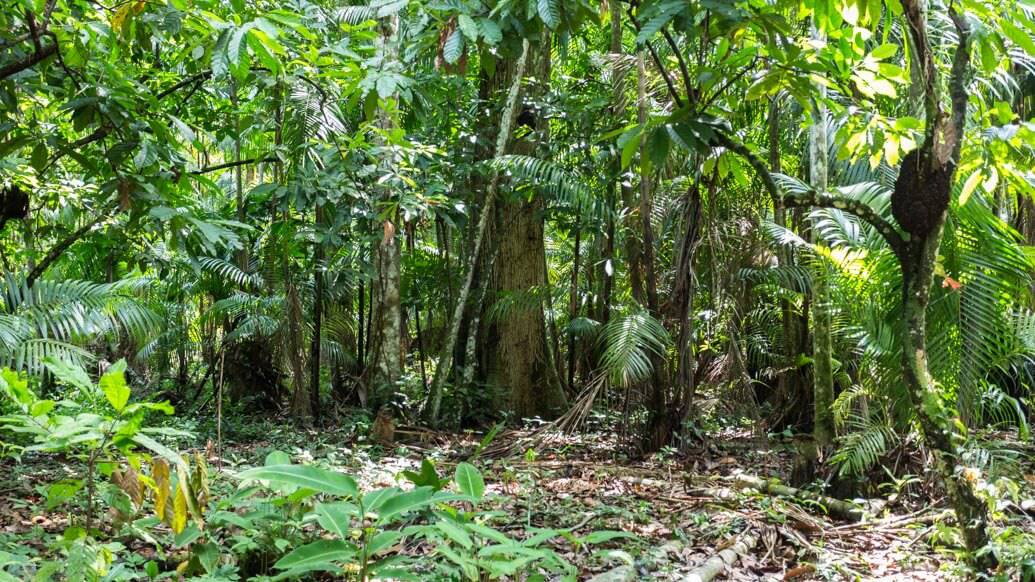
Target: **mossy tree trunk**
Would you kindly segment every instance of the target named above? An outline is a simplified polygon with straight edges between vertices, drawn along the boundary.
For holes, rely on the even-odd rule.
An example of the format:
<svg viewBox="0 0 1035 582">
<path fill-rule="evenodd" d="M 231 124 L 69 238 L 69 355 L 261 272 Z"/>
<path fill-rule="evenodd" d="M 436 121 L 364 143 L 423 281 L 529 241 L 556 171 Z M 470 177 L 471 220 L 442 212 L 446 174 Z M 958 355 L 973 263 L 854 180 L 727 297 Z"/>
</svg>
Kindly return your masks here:
<svg viewBox="0 0 1035 582">
<path fill-rule="evenodd" d="M 832 324 L 832 304 L 830 296 L 829 279 L 830 275 L 828 262 L 824 258 L 814 274 L 811 305 L 812 310 L 813 368 L 813 402 L 814 406 L 813 433 L 816 445 L 822 449 L 831 446 L 835 433 L 833 410 L 834 394 Z M 819 192 L 825 192 L 828 187 L 828 127 L 826 119 L 825 88 L 817 85 L 817 98 L 814 106 L 812 123 L 809 129 L 810 160 L 809 169 L 809 180 L 812 188 Z M 814 223 L 810 230 L 813 244 L 821 242 Z M 822 41 L 822 35 L 814 30 L 812 34 Z"/>
<path fill-rule="evenodd" d="M 969 50 L 970 31 L 963 17 L 951 6 L 947 12 L 959 35 L 948 82 L 952 111 L 944 111 L 940 95 L 942 83 L 928 39 L 924 7 L 920 0 L 904 0 L 903 8 L 911 39 L 911 65 L 919 69 L 918 78 L 925 108 L 926 128 L 922 145 L 903 159 L 892 195 L 892 213 L 901 231 L 866 204 L 855 199 L 813 191 L 794 194 L 781 194 L 764 161 L 743 144 L 722 133 L 717 136 L 718 144 L 745 158 L 762 179 L 776 204 L 788 207 L 820 207 L 837 208 L 856 215 L 877 230 L 894 250 L 903 274 L 901 325 L 903 379 L 925 440 L 932 451 L 972 561 L 976 568 L 987 572 L 996 566 L 997 558 L 987 547 L 990 540 L 988 506 L 977 494 L 978 474 L 965 466 L 963 451 L 967 436 L 956 411 L 950 410 L 929 373 L 926 339 L 926 315 L 939 247 L 948 213 L 951 189 L 954 181 L 965 127 L 968 96 L 965 82 L 970 71 Z"/>
</svg>

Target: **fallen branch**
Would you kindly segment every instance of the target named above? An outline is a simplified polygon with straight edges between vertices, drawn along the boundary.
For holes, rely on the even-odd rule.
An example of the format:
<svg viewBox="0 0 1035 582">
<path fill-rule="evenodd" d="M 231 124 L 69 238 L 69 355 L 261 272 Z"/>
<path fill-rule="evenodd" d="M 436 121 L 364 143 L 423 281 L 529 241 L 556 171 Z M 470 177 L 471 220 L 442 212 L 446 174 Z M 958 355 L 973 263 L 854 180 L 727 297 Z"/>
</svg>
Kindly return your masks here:
<svg viewBox="0 0 1035 582">
<path fill-rule="evenodd" d="M 853 503 L 790 487 L 749 475 L 737 475 L 735 479 L 735 487 L 740 488 L 753 488 L 763 493 L 779 496 L 790 497 L 820 504 L 826 509 L 827 513 L 849 521 L 856 522 L 861 521 L 864 516 L 864 511 Z"/>
<path fill-rule="evenodd" d="M 689 582 L 709 582 L 732 565 L 744 554 L 750 551 L 757 542 L 757 536 L 750 534 L 743 534 L 736 543 L 710 557 L 700 566 L 691 572 L 685 579 Z"/>
</svg>

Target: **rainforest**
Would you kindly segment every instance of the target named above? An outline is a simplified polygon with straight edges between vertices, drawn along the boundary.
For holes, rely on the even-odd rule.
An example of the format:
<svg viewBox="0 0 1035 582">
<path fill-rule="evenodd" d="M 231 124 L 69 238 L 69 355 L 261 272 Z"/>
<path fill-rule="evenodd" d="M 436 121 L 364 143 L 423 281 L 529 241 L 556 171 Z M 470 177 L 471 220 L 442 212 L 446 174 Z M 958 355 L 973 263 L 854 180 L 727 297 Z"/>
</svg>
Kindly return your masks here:
<svg viewBox="0 0 1035 582">
<path fill-rule="evenodd" d="M 1035 1 L 1021 0 L 2 0 L 0 21 L 0 581 L 237 580 L 624 581 L 1035 580 L 1035 451 L 1029 418 L 1035 401 Z"/>
</svg>

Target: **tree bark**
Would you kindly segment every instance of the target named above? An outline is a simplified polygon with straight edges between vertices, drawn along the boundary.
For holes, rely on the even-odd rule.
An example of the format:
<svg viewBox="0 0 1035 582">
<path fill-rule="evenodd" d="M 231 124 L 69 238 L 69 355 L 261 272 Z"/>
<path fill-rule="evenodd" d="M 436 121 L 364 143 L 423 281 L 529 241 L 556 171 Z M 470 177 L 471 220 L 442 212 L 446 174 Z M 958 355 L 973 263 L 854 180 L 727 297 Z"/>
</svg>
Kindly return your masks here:
<svg viewBox="0 0 1035 582">
<path fill-rule="evenodd" d="M 545 229 L 544 220 L 545 200 L 536 192 L 530 199 L 520 192 L 498 206 L 495 228 L 492 232 L 499 250 L 493 273 L 491 295 L 498 301 L 515 301 L 489 318 L 482 318 L 488 325 L 486 341 L 480 346 L 484 352 L 485 374 L 487 382 L 500 388 L 504 401 L 498 403 L 500 409 L 513 413 L 517 418 L 534 417 L 550 418 L 559 414 L 566 405 L 566 399 L 555 364 L 554 355 L 548 334 L 544 305 L 546 294 L 551 293 L 545 267 Z M 513 143 L 509 150 L 516 154 L 533 155 L 540 141 L 546 138 L 547 125 L 533 113 L 534 120 L 525 135 Z M 543 42 L 540 48 L 529 53 L 530 73 L 538 79 L 537 90 L 542 91 L 549 79 L 550 42 Z"/>
<path fill-rule="evenodd" d="M 318 231 L 317 235 L 318 239 L 314 244 L 313 255 L 314 296 L 313 301 L 313 331 L 310 348 L 310 400 L 314 417 L 319 418 L 321 409 L 320 400 L 322 322 L 324 307 L 324 247 Z M 319 228 L 323 221 L 323 208 L 319 206 L 316 210 L 315 226 Z"/>
<path fill-rule="evenodd" d="M 460 290 L 443 345 L 424 409 L 422 414 L 426 422 L 434 426 L 438 424 L 445 380 L 452 369 L 452 361 L 457 345 L 465 309 L 476 280 L 476 274 L 486 241 L 486 236 L 494 211 L 499 177 L 494 173 L 488 184 L 480 217 L 475 230 L 473 248 L 470 254 L 469 264 L 463 285 Z M 530 45 L 526 39 L 523 44 L 522 52 L 515 65 L 515 71 L 500 118 L 494 157 L 503 156 L 510 138 L 512 125 L 516 116 L 522 78 L 524 74 Z"/>
<path fill-rule="evenodd" d="M 828 282 L 830 275 L 827 261 L 823 260 L 814 277 L 811 302 L 813 329 L 813 395 L 814 413 L 813 434 L 816 445 L 822 449 L 832 445 L 835 434 L 833 411 L 834 396 L 832 326 L 832 306 Z M 826 108 L 822 101 L 825 97 L 825 88 L 819 84 L 815 88 L 818 94 L 814 100 L 813 119 L 809 129 L 810 153 L 809 178 L 812 188 L 819 192 L 826 192 L 828 185 L 828 144 Z M 815 223 L 810 230 L 813 244 L 821 243 L 817 229 Z M 813 36 L 823 41 L 823 35 L 813 27 Z"/>
<path fill-rule="evenodd" d="M 394 390 L 403 372 L 402 331 L 403 320 L 400 295 L 401 281 L 401 252 L 396 217 L 386 217 L 378 228 L 380 239 L 374 251 L 374 266 L 375 276 L 373 287 L 375 292 L 373 304 L 376 325 L 370 338 L 370 347 L 372 380 L 370 386 L 375 407 L 383 403 Z M 381 34 L 379 50 L 384 63 L 397 59 L 397 41 L 398 15 L 393 15 L 384 22 Z M 382 131 L 389 131 L 394 123 L 387 112 L 383 109 L 379 113 L 379 124 Z M 382 200 L 388 200 L 392 194 L 386 191 L 382 193 Z"/>
</svg>

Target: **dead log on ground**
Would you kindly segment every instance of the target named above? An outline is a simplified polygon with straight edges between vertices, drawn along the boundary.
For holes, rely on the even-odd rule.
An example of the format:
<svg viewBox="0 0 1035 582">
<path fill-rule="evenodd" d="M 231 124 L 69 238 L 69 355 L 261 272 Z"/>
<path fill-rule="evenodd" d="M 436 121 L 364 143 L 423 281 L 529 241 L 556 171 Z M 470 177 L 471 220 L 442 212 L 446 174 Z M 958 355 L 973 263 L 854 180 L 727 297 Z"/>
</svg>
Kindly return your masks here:
<svg viewBox="0 0 1035 582">
<path fill-rule="evenodd" d="M 772 495 L 788 497 L 816 503 L 824 507 L 829 514 L 848 521 L 857 522 L 862 520 L 865 514 L 862 508 L 850 502 L 836 499 L 773 482 L 749 475 L 736 475 L 735 480 L 735 486 L 739 488 L 753 488 L 763 493 Z"/>
<path fill-rule="evenodd" d="M 751 533 L 747 533 L 742 535 L 738 541 L 729 547 L 720 551 L 709 558 L 700 566 L 689 574 L 685 580 L 689 582 L 709 582 L 736 562 L 741 556 L 753 549 L 757 541 L 757 536 Z"/>
</svg>

